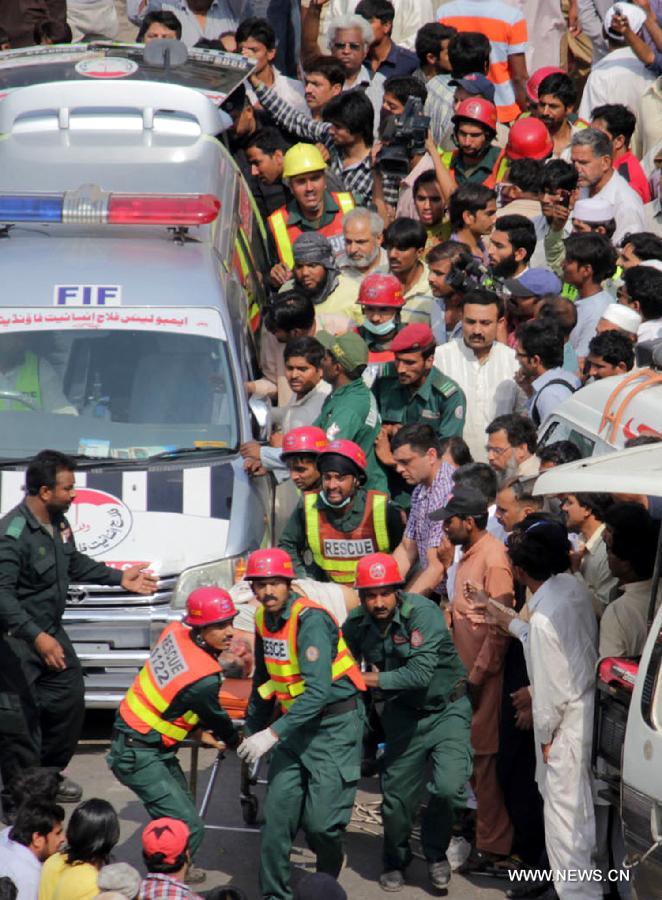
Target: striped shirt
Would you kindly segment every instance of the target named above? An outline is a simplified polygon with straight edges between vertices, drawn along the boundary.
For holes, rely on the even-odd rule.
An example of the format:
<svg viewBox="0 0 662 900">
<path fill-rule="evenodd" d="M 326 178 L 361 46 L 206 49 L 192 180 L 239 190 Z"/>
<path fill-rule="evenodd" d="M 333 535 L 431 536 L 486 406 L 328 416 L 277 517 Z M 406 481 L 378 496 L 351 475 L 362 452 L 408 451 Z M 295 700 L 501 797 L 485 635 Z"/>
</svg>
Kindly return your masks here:
<svg viewBox="0 0 662 900">
<path fill-rule="evenodd" d="M 514 54 L 525 54 L 527 43 L 527 25 L 520 9 L 499 0 L 453 0 L 441 5 L 437 11 L 437 20 L 443 24 L 455 27 L 459 32 L 480 32 L 488 38 L 491 44 L 490 65 L 488 76 L 495 86 L 495 101 L 498 111 L 499 121 L 507 123 L 517 118 L 521 111 L 516 101 L 514 89 L 510 77 L 508 58 Z"/>
</svg>

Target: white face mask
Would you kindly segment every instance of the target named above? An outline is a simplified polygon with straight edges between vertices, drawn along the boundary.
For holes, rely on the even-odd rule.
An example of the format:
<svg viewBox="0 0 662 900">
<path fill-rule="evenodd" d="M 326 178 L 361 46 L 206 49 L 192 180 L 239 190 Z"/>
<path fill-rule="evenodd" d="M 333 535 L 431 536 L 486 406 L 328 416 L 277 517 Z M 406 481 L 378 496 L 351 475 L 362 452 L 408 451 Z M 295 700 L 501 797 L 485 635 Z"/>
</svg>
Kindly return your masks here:
<svg viewBox="0 0 662 900">
<path fill-rule="evenodd" d="M 352 496 L 349 496 L 339 503 L 334 503 L 329 500 L 326 495 L 322 489 L 321 495 L 323 502 L 329 506 L 334 509 L 340 509 L 348 505 L 352 501 Z"/>
<path fill-rule="evenodd" d="M 379 324 L 374 324 L 366 318 L 364 318 L 363 326 L 369 332 L 377 336 L 383 336 L 395 329 L 396 325 L 394 319 L 391 319 Z"/>
</svg>

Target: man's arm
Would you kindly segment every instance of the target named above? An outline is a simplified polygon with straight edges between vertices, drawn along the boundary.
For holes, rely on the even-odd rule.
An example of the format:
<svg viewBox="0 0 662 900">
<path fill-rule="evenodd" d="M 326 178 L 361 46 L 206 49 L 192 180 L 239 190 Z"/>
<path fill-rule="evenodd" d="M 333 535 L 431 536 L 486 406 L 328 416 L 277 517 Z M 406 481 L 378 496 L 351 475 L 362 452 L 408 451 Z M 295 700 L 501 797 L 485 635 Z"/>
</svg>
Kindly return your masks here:
<svg viewBox="0 0 662 900">
<path fill-rule="evenodd" d="M 88 583 L 115 586 L 121 585 L 123 575 L 122 571 L 113 568 L 95 560 L 74 548 L 69 558 L 69 567 L 68 574 L 72 582 Z"/>
<path fill-rule="evenodd" d="M 315 143 L 332 144 L 330 123 L 313 120 L 310 116 L 300 112 L 280 97 L 275 91 L 253 77 L 250 82 L 262 107 L 271 114 L 278 126 L 296 134 L 303 139 Z"/>
<path fill-rule="evenodd" d="M 258 687 L 270 680 L 265 664 L 262 638 L 256 633 L 255 638 L 254 654 L 255 664 L 253 679 L 253 685 L 248 705 L 244 731 L 247 736 L 262 730 L 268 726 L 274 711 L 274 699 L 264 700 L 258 692 Z"/>
<path fill-rule="evenodd" d="M 320 21 L 322 8 L 328 0 L 311 0 L 310 4 L 306 7 L 302 7 L 302 19 L 301 50 L 302 60 L 306 61 L 312 57 L 324 55 L 319 45 L 319 37 Z"/>
<path fill-rule="evenodd" d="M 407 537 L 406 532 L 401 541 L 392 554 L 397 564 L 403 579 L 406 579 L 408 573 L 418 558 L 418 552 L 415 540 Z"/>
<path fill-rule="evenodd" d="M 379 673 L 378 684 L 380 689 L 397 691 L 421 689 L 429 685 L 438 663 L 443 638 L 446 627 L 441 611 L 435 607 L 416 607 L 412 611 L 409 621 L 410 636 L 417 632 L 417 646 L 411 645 L 411 652 L 404 665 L 394 670 Z"/>
<path fill-rule="evenodd" d="M 401 509 L 393 503 L 388 500 L 386 514 L 390 548 L 397 548 L 403 538 L 405 527 Z"/>
<path fill-rule="evenodd" d="M 516 100 L 521 110 L 526 110 L 528 106 L 528 101 L 526 91 L 526 84 L 528 77 L 525 54 L 522 52 L 513 53 L 508 56 L 508 63 L 510 78 L 513 85 Z"/>
<path fill-rule="evenodd" d="M 17 598 L 17 588 L 21 566 L 20 549 L 18 540 L 5 534 L 0 539 L 0 632 L 5 633 L 9 632 L 14 636 L 31 643 L 42 630 L 29 615 Z"/>
<path fill-rule="evenodd" d="M 229 715 L 220 705 L 219 693 L 221 688 L 222 679 L 220 675 L 210 675 L 200 680 L 183 691 L 177 699 L 184 705 L 186 709 L 195 712 L 200 718 L 202 726 L 211 731 L 217 738 L 230 746 L 234 746 L 237 742 L 235 729 Z"/>
<path fill-rule="evenodd" d="M 300 615 L 297 634 L 297 656 L 301 674 L 305 681 L 306 689 L 289 708 L 286 714 L 271 725 L 271 729 L 280 739 L 284 739 L 316 718 L 328 702 L 332 685 L 332 664 L 337 648 L 337 638 L 339 631 L 327 613 L 312 609 L 307 609 Z"/>
<path fill-rule="evenodd" d="M 419 569 L 415 577 L 407 586 L 408 591 L 428 596 L 433 592 L 442 580 L 445 574 L 445 568 L 439 559 L 436 546 L 426 551 L 427 567 L 424 569 Z"/>
</svg>

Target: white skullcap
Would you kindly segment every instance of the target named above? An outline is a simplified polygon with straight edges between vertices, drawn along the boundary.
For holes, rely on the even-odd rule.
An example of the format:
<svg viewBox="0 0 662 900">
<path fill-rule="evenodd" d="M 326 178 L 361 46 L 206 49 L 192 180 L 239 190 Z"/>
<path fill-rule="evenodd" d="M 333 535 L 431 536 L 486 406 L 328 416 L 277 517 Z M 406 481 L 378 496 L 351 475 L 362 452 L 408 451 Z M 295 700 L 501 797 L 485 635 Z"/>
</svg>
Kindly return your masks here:
<svg viewBox="0 0 662 900">
<path fill-rule="evenodd" d="M 603 223 L 615 219 L 615 210 L 612 204 L 597 197 L 581 199 L 576 202 L 572 214 L 572 218 L 589 223 Z"/>
<path fill-rule="evenodd" d="M 640 264 L 642 266 L 650 267 L 662 272 L 662 261 L 653 259 L 648 260 L 642 260 Z"/>
<path fill-rule="evenodd" d="M 602 315 L 603 319 L 617 326 L 623 330 L 632 334 L 636 334 L 638 329 L 642 322 L 642 318 L 638 312 L 630 307 L 619 303 L 614 303 L 607 306 Z"/>
<path fill-rule="evenodd" d="M 619 15 L 623 16 L 627 19 L 631 29 L 636 34 L 642 29 L 646 20 L 646 14 L 643 9 L 629 2 L 621 2 L 613 5 L 606 11 L 603 24 L 604 29 L 610 39 L 617 41 L 624 42 L 623 36 L 619 34 L 613 33 L 609 30 L 613 19 L 615 15 Z"/>
</svg>

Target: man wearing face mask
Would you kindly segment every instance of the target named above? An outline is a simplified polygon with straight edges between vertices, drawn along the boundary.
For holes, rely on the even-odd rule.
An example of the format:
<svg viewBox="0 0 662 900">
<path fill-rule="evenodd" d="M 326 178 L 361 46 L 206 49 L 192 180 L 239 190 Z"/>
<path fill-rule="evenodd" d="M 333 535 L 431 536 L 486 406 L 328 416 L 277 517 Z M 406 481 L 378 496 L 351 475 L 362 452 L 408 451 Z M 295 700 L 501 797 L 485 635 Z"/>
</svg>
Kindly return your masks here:
<svg viewBox="0 0 662 900">
<path fill-rule="evenodd" d="M 331 581 L 341 584 L 353 584 L 359 559 L 371 552 L 391 552 L 400 542 L 403 532 L 402 518 L 398 509 L 382 491 L 365 491 L 367 457 L 358 445 L 349 440 L 331 441 L 319 454 L 317 466 L 322 476 L 322 492 L 306 492 L 282 533 L 279 546 L 290 554 L 296 575 L 324 582 Z"/>
<path fill-rule="evenodd" d="M 316 315 L 327 314 L 339 315 L 359 323 L 362 319 L 356 303 L 359 286 L 345 277 L 340 271 L 331 243 L 323 235 L 316 232 L 307 232 L 297 237 L 293 244 L 294 267 L 292 280 L 285 283 L 279 291 L 283 292 L 294 289 L 311 300 L 315 308 Z"/>
<path fill-rule="evenodd" d="M 223 34 L 227 32 L 235 32 L 241 18 L 241 5 L 240 0 L 150 0 L 146 13 L 163 10 L 173 12 L 182 24 L 182 41 L 188 48 L 192 47 L 202 38 L 210 40 L 217 40 Z"/>
</svg>

